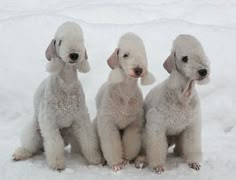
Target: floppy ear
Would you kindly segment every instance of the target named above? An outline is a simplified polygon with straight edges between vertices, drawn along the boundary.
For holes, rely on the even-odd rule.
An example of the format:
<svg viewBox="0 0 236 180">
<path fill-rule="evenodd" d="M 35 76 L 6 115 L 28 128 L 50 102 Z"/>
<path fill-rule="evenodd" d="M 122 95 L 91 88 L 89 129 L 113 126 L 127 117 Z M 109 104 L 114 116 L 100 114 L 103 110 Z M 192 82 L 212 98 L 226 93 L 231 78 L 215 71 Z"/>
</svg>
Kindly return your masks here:
<svg viewBox="0 0 236 180">
<path fill-rule="evenodd" d="M 118 83 L 123 82 L 125 78 L 124 75 L 124 74 L 121 68 L 120 67 L 119 62 L 119 58 L 118 56 L 119 52 L 119 48 L 116 48 L 115 50 L 109 58 L 108 57 L 107 63 L 112 70 L 110 73 L 109 77 L 109 81 L 112 83 Z"/>
<path fill-rule="evenodd" d="M 78 71 L 82 73 L 86 73 L 89 72 L 90 68 L 90 66 L 88 60 L 87 50 L 85 48 L 84 57 L 81 62 L 78 63 Z"/>
<path fill-rule="evenodd" d="M 56 51 L 55 45 L 56 41 L 57 40 L 53 39 L 52 40 L 49 45 L 47 49 L 46 50 L 45 54 L 48 61 L 49 60 L 50 61 L 53 57 L 57 56 Z"/>
<path fill-rule="evenodd" d="M 87 51 L 85 48 L 85 52 L 84 56 L 85 60 L 88 60 L 88 56 Z"/>
<path fill-rule="evenodd" d="M 116 48 L 115 50 L 109 58 L 108 57 L 107 64 L 111 67 L 109 68 L 113 69 L 117 67 L 119 67 L 119 60 L 118 56 L 119 52 L 119 48 Z"/>
<path fill-rule="evenodd" d="M 177 68 L 175 66 L 175 52 L 172 52 L 165 61 L 163 65 L 163 66 L 169 74 L 170 73 L 171 73 L 173 69 Z"/>
<path fill-rule="evenodd" d="M 149 72 L 147 72 L 147 74 L 141 78 L 141 85 L 144 85 L 142 86 L 153 84 L 155 82 L 155 78 L 153 74 Z"/>
</svg>

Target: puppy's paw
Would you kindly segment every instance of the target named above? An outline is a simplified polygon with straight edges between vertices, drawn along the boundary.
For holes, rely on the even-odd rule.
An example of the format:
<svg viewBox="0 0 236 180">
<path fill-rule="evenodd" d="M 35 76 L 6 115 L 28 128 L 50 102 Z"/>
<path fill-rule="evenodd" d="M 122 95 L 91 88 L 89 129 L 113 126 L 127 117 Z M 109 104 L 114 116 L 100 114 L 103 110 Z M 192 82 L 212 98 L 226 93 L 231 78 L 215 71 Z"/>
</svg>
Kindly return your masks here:
<svg viewBox="0 0 236 180">
<path fill-rule="evenodd" d="M 33 153 L 24 148 L 21 147 L 19 148 L 13 153 L 12 158 L 14 161 L 18 161 L 27 159 L 33 156 Z"/>
<path fill-rule="evenodd" d="M 89 154 L 87 157 L 88 162 L 91 164 L 98 165 L 99 164 L 103 164 L 105 160 L 104 161 L 104 157 L 103 159 L 102 156 L 100 152 L 94 152 L 93 154 Z"/>
<path fill-rule="evenodd" d="M 154 172 L 158 174 L 162 174 L 164 171 L 164 167 L 161 165 L 158 166 L 154 168 Z"/>
<path fill-rule="evenodd" d="M 120 164 L 113 165 L 111 166 L 112 170 L 116 172 L 120 171 L 123 167 L 122 163 L 118 163 Z"/>
<path fill-rule="evenodd" d="M 188 163 L 189 167 L 197 171 L 199 171 L 201 167 L 200 163 L 196 162 L 191 162 L 193 163 Z"/>
<path fill-rule="evenodd" d="M 134 164 L 135 162 L 135 167 L 139 169 L 142 169 L 146 167 L 147 165 L 147 161 L 145 156 L 138 156 L 135 161 Z"/>
<path fill-rule="evenodd" d="M 48 164 L 50 168 L 58 171 L 61 171 L 65 169 L 65 164 L 64 157 L 60 157 L 60 158 L 51 159 L 47 159 Z"/>
<path fill-rule="evenodd" d="M 135 162 L 135 167 L 138 169 L 142 169 L 146 167 L 146 164 L 143 162 Z"/>
</svg>

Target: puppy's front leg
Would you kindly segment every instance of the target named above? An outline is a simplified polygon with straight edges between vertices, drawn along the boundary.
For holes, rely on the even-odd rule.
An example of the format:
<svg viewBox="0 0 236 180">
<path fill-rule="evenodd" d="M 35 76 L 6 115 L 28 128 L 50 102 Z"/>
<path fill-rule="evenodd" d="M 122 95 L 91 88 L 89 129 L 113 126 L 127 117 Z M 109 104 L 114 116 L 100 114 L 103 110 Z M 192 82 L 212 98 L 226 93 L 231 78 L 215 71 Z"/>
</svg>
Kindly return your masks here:
<svg viewBox="0 0 236 180">
<path fill-rule="evenodd" d="M 202 155 L 201 146 L 201 127 L 200 123 L 196 122 L 194 122 L 194 123 L 186 128 L 183 132 L 180 137 L 181 138 L 183 155 L 190 167 L 196 170 L 200 170 L 200 163 Z"/>
<path fill-rule="evenodd" d="M 102 163 L 102 156 L 99 148 L 98 139 L 95 127 L 90 120 L 89 115 L 86 111 L 82 111 L 85 113 L 81 113 L 77 116 L 79 117 L 77 121 L 74 122 L 72 126 L 73 132 L 73 134 L 76 140 L 80 146 L 82 153 L 90 164 L 97 164 Z"/>
<path fill-rule="evenodd" d="M 147 155 L 148 163 L 151 169 L 152 169 L 158 173 L 162 173 L 164 170 L 164 165 L 166 160 L 167 152 L 168 145 L 167 144 L 166 134 L 164 132 L 160 132 L 158 133 L 155 131 L 150 131 L 150 129 L 148 133 L 147 131 L 146 142 L 147 140 Z"/>
<path fill-rule="evenodd" d="M 124 131 L 122 138 L 123 148 L 124 154 L 124 158 L 129 161 L 134 159 L 138 154 L 140 150 L 141 144 L 141 126 L 142 128 L 141 122 L 137 121 L 135 121 L 127 127 Z"/>
<path fill-rule="evenodd" d="M 101 144 L 101 146 L 104 157 L 106 160 L 109 166 L 115 171 L 122 169 L 123 158 L 122 157 L 122 146 L 120 134 L 119 130 L 117 128 L 111 118 L 113 117 L 104 116 L 100 116 L 102 117 L 98 117 L 97 128 L 98 128 L 98 132 Z"/>
<path fill-rule="evenodd" d="M 158 124 L 157 125 L 156 120 L 158 117 L 160 121 L 162 119 L 160 118 L 158 113 L 154 110 L 150 110 L 146 115 L 146 119 L 147 119 L 145 136 L 146 146 L 146 151 L 147 155 L 148 163 L 151 169 L 158 173 L 162 173 L 164 170 L 164 166 L 166 159 L 168 147 L 167 139 L 165 130 L 162 124 Z"/>
<path fill-rule="evenodd" d="M 64 151 L 64 142 L 60 133 L 59 129 L 56 124 L 56 120 L 54 118 L 50 117 L 43 117 L 45 118 L 40 118 L 39 123 L 40 128 L 41 130 L 41 134 L 43 138 L 43 142 L 46 156 L 47 162 L 50 168 L 58 170 L 62 170 L 65 168 Z"/>
</svg>

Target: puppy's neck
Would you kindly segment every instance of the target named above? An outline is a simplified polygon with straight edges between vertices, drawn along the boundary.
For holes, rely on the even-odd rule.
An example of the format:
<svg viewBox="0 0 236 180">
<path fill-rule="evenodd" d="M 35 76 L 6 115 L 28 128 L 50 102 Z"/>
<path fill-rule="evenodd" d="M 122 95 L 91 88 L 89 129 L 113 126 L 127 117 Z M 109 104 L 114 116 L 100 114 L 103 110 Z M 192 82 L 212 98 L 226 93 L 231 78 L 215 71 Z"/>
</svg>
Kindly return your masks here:
<svg viewBox="0 0 236 180">
<path fill-rule="evenodd" d="M 63 62 L 63 66 L 61 70 L 58 74 L 58 76 L 61 82 L 62 83 L 66 85 L 71 85 L 75 83 L 78 79 L 77 74 L 77 70 L 76 66 L 70 65 L 72 64 L 64 63 Z"/>
<path fill-rule="evenodd" d="M 137 84 L 138 79 L 129 77 L 126 77 L 124 81 L 120 83 L 117 84 L 117 88 L 120 94 L 125 95 L 128 99 L 128 97 L 132 97 L 136 94 L 138 87 L 138 82 Z"/>
<path fill-rule="evenodd" d="M 170 83 L 170 88 L 177 96 L 179 100 L 180 101 L 185 103 L 189 101 L 194 94 L 195 92 L 195 81 L 185 77 L 183 75 L 176 71 L 173 71 L 170 76 L 169 79 Z"/>
</svg>

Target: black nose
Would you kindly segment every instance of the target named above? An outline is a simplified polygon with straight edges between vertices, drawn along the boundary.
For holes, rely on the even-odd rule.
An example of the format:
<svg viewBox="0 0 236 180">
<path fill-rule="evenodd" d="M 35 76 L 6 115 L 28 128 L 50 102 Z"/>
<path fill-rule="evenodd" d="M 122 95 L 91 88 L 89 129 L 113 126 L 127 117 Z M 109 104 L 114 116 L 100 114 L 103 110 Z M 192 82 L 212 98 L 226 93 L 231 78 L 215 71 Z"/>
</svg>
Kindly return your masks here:
<svg viewBox="0 0 236 180">
<path fill-rule="evenodd" d="M 207 70 L 205 69 L 200 69 L 198 72 L 200 76 L 205 77 L 207 74 Z"/>
<path fill-rule="evenodd" d="M 74 61 L 77 60 L 78 56 L 78 54 L 76 53 L 73 53 L 69 54 L 69 57 L 72 58 L 70 59 Z"/>
<path fill-rule="evenodd" d="M 134 69 L 134 73 L 138 76 L 140 76 L 141 75 L 143 71 L 142 68 L 138 67 L 137 67 L 135 68 Z"/>
</svg>

